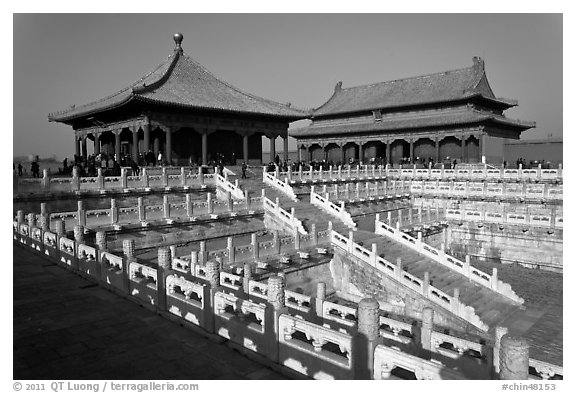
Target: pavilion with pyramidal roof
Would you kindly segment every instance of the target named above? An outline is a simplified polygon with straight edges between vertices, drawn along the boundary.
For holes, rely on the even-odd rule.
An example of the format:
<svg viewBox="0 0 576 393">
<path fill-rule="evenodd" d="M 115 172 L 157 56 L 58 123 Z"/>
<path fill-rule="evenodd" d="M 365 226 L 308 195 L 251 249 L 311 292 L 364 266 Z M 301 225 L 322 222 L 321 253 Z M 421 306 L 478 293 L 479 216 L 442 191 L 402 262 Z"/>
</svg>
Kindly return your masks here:
<svg viewBox="0 0 576 393">
<path fill-rule="evenodd" d="M 49 114 L 49 121 L 65 123 L 73 127 L 76 140 L 76 155 L 87 157 L 87 139 L 93 141 L 94 155 L 102 152 L 119 157 L 131 156 L 134 160 L 151 150 L 157 156 L 161 151 L 165 160 L 176 165 L 188 164 L 189 160 L 205 165 L 219 154 L 228 164 L 236 159 L 260 164 L 262 155 L 262 135 L 270 139 L 270 161 L 275 159 L 275 139 L 281 136 L 284 140 L 284 160 L 288 159 L 288 123 L 307 117 L 309 113 L 247 93 L 219 79 L 190 57 L 185 55 L 181 45 L 183 37 L 179 32 L 173 36 L 176 44 L 173 54 L 154 70 L 136 82 L 112 95 L 84 105 L 74 106 L 62 111 Z"/>
</svg>

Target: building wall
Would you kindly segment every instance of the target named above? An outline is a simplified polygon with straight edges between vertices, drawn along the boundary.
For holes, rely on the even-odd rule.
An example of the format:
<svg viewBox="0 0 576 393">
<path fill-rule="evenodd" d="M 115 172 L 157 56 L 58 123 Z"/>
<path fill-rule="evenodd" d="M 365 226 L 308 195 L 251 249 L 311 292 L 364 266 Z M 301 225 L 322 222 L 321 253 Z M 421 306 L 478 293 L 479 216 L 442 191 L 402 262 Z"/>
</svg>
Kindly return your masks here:
<svg viewBox="0 0 576 393">
<path fill-rule="evenodd" d="M 514 165 L 518 158 L 522 158 L 526 161 L 539 160 L 549 161 L 553 164 L 563 163 L 563 143 L 562 139 L 549 139 L 547 140 L 538 140 L 512 141 L 505 143 L 503 147 L 504 153 L 504 159 L 510 164 Z"/>
</svg>

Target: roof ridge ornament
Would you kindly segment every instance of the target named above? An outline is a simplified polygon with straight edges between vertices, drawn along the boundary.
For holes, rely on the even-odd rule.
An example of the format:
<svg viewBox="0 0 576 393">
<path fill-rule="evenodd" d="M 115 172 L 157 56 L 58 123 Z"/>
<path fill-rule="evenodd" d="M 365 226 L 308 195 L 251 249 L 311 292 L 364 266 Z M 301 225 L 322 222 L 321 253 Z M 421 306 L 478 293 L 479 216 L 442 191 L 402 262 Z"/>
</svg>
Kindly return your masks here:
<svg viewBox="0 0 576 393">
<path fill-rule="evenodd" d="M 474 66 L 479 68 L 482 70 L 484 70 L 485 64 L 484 65 L 484 61 L 481 57 L 477 56 L 474 56 L 473 59 L 473 64 Z"/>
<path fill-rule="evenodd" d="M 339 81 L 335 86 L 334 91 L 336 92 L 340 92 L 338 91 L 342 90 L 342 81 Z"/>
<path fill-rule="evenodd" d="M 181 44 L 183 40 L 183 34 L 178 32 L 174 34 L 173 38 L 176 44 L 175 51 L 175 52 L 179 52 L 182 53 L 183 51 Z"/>
</svg>

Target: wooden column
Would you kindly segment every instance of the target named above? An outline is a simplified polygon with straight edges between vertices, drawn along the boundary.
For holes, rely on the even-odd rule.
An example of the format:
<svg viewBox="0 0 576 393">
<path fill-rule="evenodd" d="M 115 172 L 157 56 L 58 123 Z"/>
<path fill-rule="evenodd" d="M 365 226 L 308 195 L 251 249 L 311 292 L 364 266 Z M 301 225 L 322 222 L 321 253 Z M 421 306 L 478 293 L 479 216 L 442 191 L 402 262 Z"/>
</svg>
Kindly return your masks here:
<svg viewBox="0 0 576 393">
<path fill-rule="evenodd" d="M 390 164 L 392 163 L 391 156 L 391 142 L 392 141 L 388 140 L 386 142 L 386 162 Z"/>
<path fill-rule="evenodd" d="M 144 136 L 143 142 L 144 146 L 143 147 L 143 153 L 146 154 L 150 149 L 150 128 L 151 128 L 149 123 L 143 125 L 143 138 Z"/>
<path fill-rule="evenodd" d="M 75 137 L 75 155 L 79 157 L 80 155 L 80 139 Z"/>
<path fill-rule="evenodd" d="M 115 133 L 115 159 L 119 164 L 120 160 L 120 134 L 121 130 L 117 130 L 113 133 Z"/>
<path fill-rule="evenodd" d="M 466 139 L 465 135 L 462 135 L 461 140 L 461 158 L 462 162 L 464 162 L 466 161 L 465 148 Z"/>
<path fill-rule="evenodd" d="M 154 138 L 153 145 L 153 149 L 155 158 L 157 157 L 160 151 L 160 139 L 157 133 Z"/>
<path fill-rule="evenodd" d="M 100 147 L 99 134 L 95 133 L 93 134 L 94 138 L 94 155 L 98 155 L 100 152 Z"/>
<path fill-rule="evenodd" d="M 168 163 L 168 166 L 172 165 L 171 161 L 172 155 L 172 129 L 168 127 L 165 131 L 166 135 L 165 156 L 164 154 L 165 159 Z"/>
<path fill-rule="evenodd" d="M 269 154 L 270 162 L 275 162 L 275 158 L 276 154 L 275 149 L 275 142 L 276 136 L 270 136 L 269 138 L 270 146 L 270 150 Z"/>
<path fill-rule="evenodd" d="M 341 161 L 342 165 L 345 164 L 345 149 L 344 144 L 341 144 Z"/>
<path fill-rule="evenodd" d="M 132 131 L 132 159 L 136 162 L 138 162 L 138 131 L 137 127 L 133 127 L 135 128 Z"/>
<path fill-rule="evenodd" d="M 87 141 L 86 143 L 87 137 L 82 137 L 82 155 L 85 161 L 87 158 Z"/>
<path fill-rule="evenodd" d="M 410 160 L 412 164 L 414 161 L 414 139 L 410 139 L 409 141 L 410 147 L 410 151 L 409 156 L 410 154 Z"/>
<path fill-rule="evenodd" d="M 440 162 L 440 140 L 438 136 L 437 136 L 435 141 L 436 155 L 435 161 L 436 163 Z"/>
<path fill-rule="evenodd" d="M 478 162 L 481 163 L 483 162 L 484 153 L 483 150 L 484 142 L 483 144 L 484 135 L 485 134 L 481 133 L 477 135 L 478 141 L 478 147 L 479 145 L 478 154 Z"/>
<path fill-rule="evenodd" d="M 205 130 L 203 134 L 202 132 L 202 165 L 207 165 L 207 157 L 208 143 L 207 139 L 208 135 L 207 131 Z"/>
<path fill-rule="evenodd" d="M 363 145 L 360 141 L 358 144 L 358 160 L 361 162 L 363 162 L 364 157 L 363 146 Z"/>
<path fill-rule="evenodd" d="M 283 138 L 283 151 L 284 161 L 288 161 L 288 136 L 287 136 Z"/>
<path fill-rule="evenodd" d="M 248 151 L 249 142 L 249 137 L 248 135 L 244 135 L 243 138 L 243 159 L 246 164 L 248 164 L 249 150 Z"/>
</svg>

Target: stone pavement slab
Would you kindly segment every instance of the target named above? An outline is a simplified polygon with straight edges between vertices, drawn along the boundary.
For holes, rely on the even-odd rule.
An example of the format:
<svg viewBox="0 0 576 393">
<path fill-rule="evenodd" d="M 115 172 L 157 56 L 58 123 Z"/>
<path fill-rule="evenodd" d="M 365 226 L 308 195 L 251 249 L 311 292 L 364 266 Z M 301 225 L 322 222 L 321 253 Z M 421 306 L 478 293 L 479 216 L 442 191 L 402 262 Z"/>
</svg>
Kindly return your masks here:
<svg viewBox="0 0 576 393">
<path fill-rule="evenodd" d="M 28 250 L 13 245 L 14 287 L 13 326 L 14 330 L 13 343 L 14 350 L 13 379 L 176 379 L 193 380 L 216 379 L 288 379 L 273 370 L 242 355 L 224 343 L 216 343 L 192 331 L 166 319 L 128 300 L 114 294 L 69 271 L 52 264 Z"/>
</svg>

